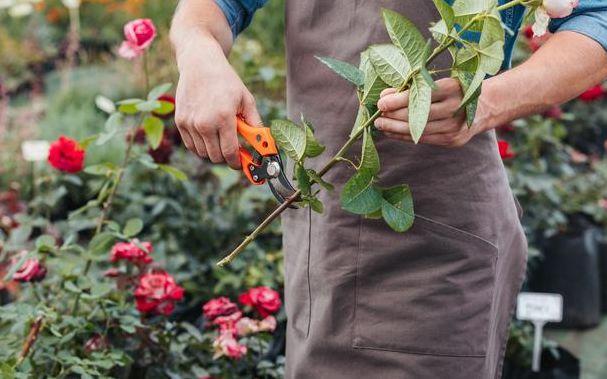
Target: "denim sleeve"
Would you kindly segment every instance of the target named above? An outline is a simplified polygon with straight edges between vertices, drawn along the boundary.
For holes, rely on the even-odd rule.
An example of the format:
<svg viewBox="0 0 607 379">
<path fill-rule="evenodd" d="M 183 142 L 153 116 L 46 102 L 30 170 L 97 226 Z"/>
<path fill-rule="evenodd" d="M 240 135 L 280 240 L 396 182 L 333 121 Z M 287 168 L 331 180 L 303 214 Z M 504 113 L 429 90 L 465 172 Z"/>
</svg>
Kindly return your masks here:
<svg viewBox="0 0 607 379">
<path fill-rule="evenodd" d="M 234 38 L 247 27 L 250 23 L 256 10 L 264 6 L 268 0 L 215 0 L 216 4 L 220 7 L 225 16 L 232 31 Z"/>
<path fill-rule="evenodd" d="M 553 19 L 550 24 L 549 30 L 552 32 L 561 31 L 572 31 L 577 32 L 591 38 L 603 46 L 607 51 L 607 0 L 580 0 L 578 6 L 570 16 L 562 19 Z"/>
</svg>

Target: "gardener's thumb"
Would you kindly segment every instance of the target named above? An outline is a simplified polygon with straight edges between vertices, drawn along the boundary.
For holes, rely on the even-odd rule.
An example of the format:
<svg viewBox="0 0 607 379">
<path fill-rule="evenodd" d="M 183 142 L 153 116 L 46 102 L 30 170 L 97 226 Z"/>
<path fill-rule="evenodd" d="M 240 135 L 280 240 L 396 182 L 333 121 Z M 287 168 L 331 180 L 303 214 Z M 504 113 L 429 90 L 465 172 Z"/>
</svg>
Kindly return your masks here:
<svg viewBox="0 0 607 379">
<path fill-rule="evenodd" d="M 254 97 L 250 93 L 246 93 L 243 98 L 242 103 L 242 116 L 247 124 L 254 126 L 261 126 L 263 123 L 256 106 L 256 102 Z"/>
</svg>

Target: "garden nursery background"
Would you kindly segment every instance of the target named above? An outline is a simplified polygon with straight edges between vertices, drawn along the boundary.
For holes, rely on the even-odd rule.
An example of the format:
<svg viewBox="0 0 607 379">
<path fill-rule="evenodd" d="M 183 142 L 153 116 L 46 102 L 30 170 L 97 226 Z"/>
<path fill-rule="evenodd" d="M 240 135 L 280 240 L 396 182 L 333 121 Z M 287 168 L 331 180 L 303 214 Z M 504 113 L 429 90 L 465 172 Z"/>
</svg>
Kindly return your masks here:
<svg viewBox="0 0 607 379">
<path fill-rule="evenodd" d="M 70 378 L 74 377 L 155 378 L 283 378 L 285 325 L 280 225 L 276 223 L 227 269 L 216 268 L 217 259 L 232 249 L 276 204 L 267 187 L 250 187 L 242 173 L 201 161 L 184 150 L 174 124 L 174 85 L 178 77 L 167 33 L 176 1 L 153 0 L 0 0 L 0 378 Z M 531 247 L 524 291 L 555 293 L 563 295 L 563 321 L 548 325 L 543 344 L 541 373 L 531 373 L 532 324 L 513 319 L 504 368 L 504 378 L 607 378 L 607 208 L 607 87 L 597 85 L 564 106 L 499 128 L 499 149 L 516 195 L 524 210 L 523 223 Z M 236 41 L 230 60 L 256 97 L 264 120 L 285 116 L 284 0 L 273 0 L 257 15 L 251 27 Z M 534 38 L 528 28 L 520 36 L 514 64 L 528 58 L 549 36 Z M 156 36 L 140 42 L 135 50 L 129 29 L 150 30 L 155 24 Z"/>
</svg>

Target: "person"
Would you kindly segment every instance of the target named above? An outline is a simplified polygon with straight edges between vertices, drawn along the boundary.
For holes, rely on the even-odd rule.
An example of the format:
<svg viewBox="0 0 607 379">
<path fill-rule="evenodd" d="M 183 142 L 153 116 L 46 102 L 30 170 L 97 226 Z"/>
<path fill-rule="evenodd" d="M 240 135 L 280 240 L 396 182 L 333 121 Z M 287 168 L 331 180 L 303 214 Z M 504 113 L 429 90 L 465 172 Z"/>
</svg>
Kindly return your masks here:
<svg viewBox="0 0 607 379">
<path fill-rule="evenodd" d="M 374 124 L 386 138 L 376 140 L 382 163 L 381 184 L 388 186 L 406 182 L 411 186 L 417 215 L 412 228 L 403 235 L 392 231 L 382 222 L 349 214 L 340 208 L 337 192 L 322 192 L 325 211 L 321 216 L 305 210 L 289 210 L 283 217 L 287 327 L 286 378 L 341 378 L 484 379 L 500 377 L 511 316 L 525 272 L 527 244 L 519 220 L 519 212 L 498 153 L 494 128 L 515 119 L 533 114 L 574 97 L 607 77 L 607 1 L 581 0 L 572 16 L 552 22 L 551 30 L 556 32 L 528 61 L 484 81 L 474 124 L 468 129 L 461 113 L 455 113 L 463 94 L 455 79 L 442 78 L 433 92 L 429 123 L 419 144 L 412 144 L 407 124 L 407 92 L 384 91 L 378 105 L 384 114 Z M 316 127 L 317 138 L 328 146 L 325 155 L 315 160 L 319 166 L 345 141 L 353 125 L 358 104 L 354 89 L 316 60 L 315 56 L 330 56 L 356 64 L 366 45 L 389 42 L 380 14 L 382 6 L 406 15 L 422 30 L 440 18 L 430 0 L 286 0 L 287 104 L 289 117 L 296 121 L 302 112 Z M 180 75 L 177 91 L 176 122 L 187 148 L 202 158 L 240 168 L 235 120 L 239 114 L 251 125 L 262 125 L 254 98 L 226 60 L 234 37 L 246 27 L 265 0 L 182 0 L 174 17 L 171 33 Z M 519 30 L 524 10 L 520 5 L 502 12 L 502 20 L 513 30 Z M 325 178 L 340 188 L 352 173 L 347 164 L 330 171 Z M 508 35 L 505 47 L 508 67 L 515 37 Z M 450 67 L 448 55 L 438 58 L 437 67 Z"/>
</svg>

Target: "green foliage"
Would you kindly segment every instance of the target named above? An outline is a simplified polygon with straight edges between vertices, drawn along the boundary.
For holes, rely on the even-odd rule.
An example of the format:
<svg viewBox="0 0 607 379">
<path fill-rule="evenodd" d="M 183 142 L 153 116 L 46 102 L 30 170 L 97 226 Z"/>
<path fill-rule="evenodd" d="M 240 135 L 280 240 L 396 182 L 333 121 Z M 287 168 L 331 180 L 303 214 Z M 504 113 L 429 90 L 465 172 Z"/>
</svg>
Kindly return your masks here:
<svg viewBox="0 0 607 379">
<path fill-rule="evenodd" d="M 364 76 L 363 72 L 354 66 L 346 62 L 340 61 L 336 59 L 328 57 L 317 57 L 320 61 L 326 65 L 336 73 L 353 84 L 358 87 L 362 87 L 364 83 Z"/>
</svg>

